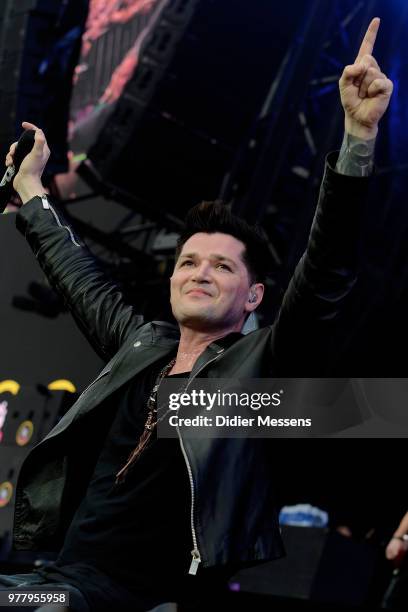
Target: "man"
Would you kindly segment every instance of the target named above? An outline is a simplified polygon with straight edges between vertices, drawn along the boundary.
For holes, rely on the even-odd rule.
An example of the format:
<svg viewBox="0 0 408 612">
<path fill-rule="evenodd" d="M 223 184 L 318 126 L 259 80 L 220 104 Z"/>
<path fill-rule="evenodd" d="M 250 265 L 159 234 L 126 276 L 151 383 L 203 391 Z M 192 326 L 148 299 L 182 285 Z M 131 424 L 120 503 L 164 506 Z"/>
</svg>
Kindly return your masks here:
<svg viewBox="0 0 408 612">
<path fill-rule="evenodd" d="M 53 286 L 62 294 L 78 324 L 108 364 L 48 436 L 30 454 L 21 471 L 16 496 L 14 543 L 17 549 L 60 550 L 56 564 L 36 574 L 0 578 L 3 589 L 29 583 L 38 588 L 64 583 L 73 592 L 74 610 L 132 609 L 148 610 L 167 601 L 182 601 L 186 592 L 200 592 L 238 567 L 281 556 L 282 546 L 273 501 L 273 478 L 266 458 L 267 442 L 247 439 L 186 440 L 181 434 L 179 441 L 155 439 L 155 404 L 157 387 L 165 376 L 241 378 L 320 374 L 334 348 L 331 344 L 341 306 L 354 283 L 359 222 L 372 164 L 378 124 L 389 103 L 393 87 L 371 55 L 380 21 L 372 20 L 354 64 L 345 68 L 339 84 L 347 131 L 339 157 L 328 162 L 308 248 L 296 270 L 275 325 L 242 336 L 241 332 L 245 319 L 261 302 L 264 290 L 262 249 L 255 231 L 221 207 L 206 205 L 193 209 L 187 221 L 171 281 L 171 303 L 179 329 L 163 322 L 145 323 L 98 268 L 44 192 L 40 178 L 50 153 L 43 133 L 33 124 L 23 123 L 24 128 L 36 129 L 34 149 L 22 164 L 13 184 L 24 204 L 16 220 Z M 5 162 L 13 163 L 14 144 Z"/>
</svg>

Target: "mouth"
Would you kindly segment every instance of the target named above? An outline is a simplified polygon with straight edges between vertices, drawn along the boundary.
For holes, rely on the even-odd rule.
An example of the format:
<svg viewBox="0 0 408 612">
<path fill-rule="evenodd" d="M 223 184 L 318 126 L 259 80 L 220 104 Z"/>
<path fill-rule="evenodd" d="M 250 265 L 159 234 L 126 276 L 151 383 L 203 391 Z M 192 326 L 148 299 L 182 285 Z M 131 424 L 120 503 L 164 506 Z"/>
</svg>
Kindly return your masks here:
<svg viewBox="0 0 408 612">
<path fill-rule="evenodd" d="M 211 297 L 211 294 L 201 289 L 192 289 L 187 292 L 186 291 L 186 295 L 196 295 L 207 296 Z"/>
</svg>

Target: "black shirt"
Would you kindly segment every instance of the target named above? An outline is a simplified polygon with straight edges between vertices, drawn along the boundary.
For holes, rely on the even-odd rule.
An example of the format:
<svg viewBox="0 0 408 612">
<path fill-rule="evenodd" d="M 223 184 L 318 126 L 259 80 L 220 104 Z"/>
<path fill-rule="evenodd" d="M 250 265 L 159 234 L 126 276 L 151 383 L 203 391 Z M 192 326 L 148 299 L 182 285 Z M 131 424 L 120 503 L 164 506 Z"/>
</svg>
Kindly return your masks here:
<svg viewBox="0 0 408 612">
<path fill-rule="evenodd" d="M 147 415 L 147 400 L 159 372 L 169 359 L 143 373 L 117 392 L 110 400 L 117 403 L 117 411 L 85 496 L 74 517 L 55 565 L 46 571 L 61 576 L 85 593 L 89 602 L 97 601 L 101 591 L 107 588 L 105 577 L 112 579 L 119 588 L 135 594 L 157 590 L 158 581 L 164 588 L 187 574 L 191 561 L 192 539 L 190 519 L 191 495 L 187 469 L 178 439 L 157 439 L 154 433 L 147 447 L 128 473 L 124 483 L 115 486 L 115 475 L 126 462 L 130 453 L 134 449 L 143 430 Z"/>
</svg>

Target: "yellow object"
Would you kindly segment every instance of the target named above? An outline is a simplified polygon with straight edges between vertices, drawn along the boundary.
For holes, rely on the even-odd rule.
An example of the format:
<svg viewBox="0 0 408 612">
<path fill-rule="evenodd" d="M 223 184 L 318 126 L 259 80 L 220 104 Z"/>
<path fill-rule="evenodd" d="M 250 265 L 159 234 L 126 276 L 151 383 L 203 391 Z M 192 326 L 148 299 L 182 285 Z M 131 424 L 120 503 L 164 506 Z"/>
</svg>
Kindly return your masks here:
<svg viewBox="0 0 408 612">
<path fill-rule="evenodd" d="M 72 393 L 76 393 L 76 388 L 71 381 L 64 379 L 58 379 L 48 384 L 47 388 L 52 391 L 54 390 L 63 391 L 67 391 Z"/>
<path fill-rule="evenodd" d="M 13 380 L 3 380 L 5 381 L 0 381 L 0 393 L 9 392 L 14 395 L 17 395 L 20 389 L 20 384 Z"/>
</svg>

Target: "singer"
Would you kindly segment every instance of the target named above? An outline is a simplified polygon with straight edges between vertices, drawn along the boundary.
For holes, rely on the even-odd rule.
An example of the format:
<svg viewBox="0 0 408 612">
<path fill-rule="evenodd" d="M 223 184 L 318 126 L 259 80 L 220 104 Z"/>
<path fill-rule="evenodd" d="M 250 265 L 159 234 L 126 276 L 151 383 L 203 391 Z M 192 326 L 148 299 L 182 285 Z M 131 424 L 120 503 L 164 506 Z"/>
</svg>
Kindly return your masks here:
<svg viewBox="0 0 408 612">
<path fill-rule="evenodd" d="M 344 69 L 339 85 L 345 117 L 345 137 L 339 154 L 329 155 L 307 249 L 295 271 L 275 324 L 248 334 L 241 334 L 246 319 L 262 302 L 268 258 L 266 244 L 261 233 L 218 203 L 202 203 L 191 210 L 178 245 L 171 283 L 171 305 L 178 327 L 163 322 L 146 322 L 126 303 L 117 287 L 109 281 L 45 193 L 40 179 L 49 155 L 45 134 L 37 127 L 25 121 L 23 128 L 36 130 L 33 150 L 23 161 L 13 183 L 24 204 L 17 216 L 17 228 L 24 234 L 52 286 L 62 295 L 81 329 L 107 364 L 60 422 L 32 452 L 22 467 L 16 497 L 14 548 L 60 552 L 57 561 L 49 567 L 24 575 L 0 577 L 1 590 L 23 585 L 38 590 L 62 585 L 71 591 L 71 610 L 128 610 L 206 610 L 219 604 L 224 581 L 239 567 L 280 557 L 284 553 L 273 501 L 273 476 L 266 458 L 267 440 L 236 439 L 158 440 L 155 434 L 155 404 L 157 389 L 164 377 L 214 377 L 218 378 L 328 375 L 332 357 L 347 333 L 333 333 L 346 298 L 355 283 L 361 215 L 371 174 L 378 124 L 388 106 L 393 86 L 372 55 L 380 20 L 376 17 L 370 24 L 354 63 Z M 12 165 L 15 143 L 7 154 L 6 165 Z"/>
</svg>

